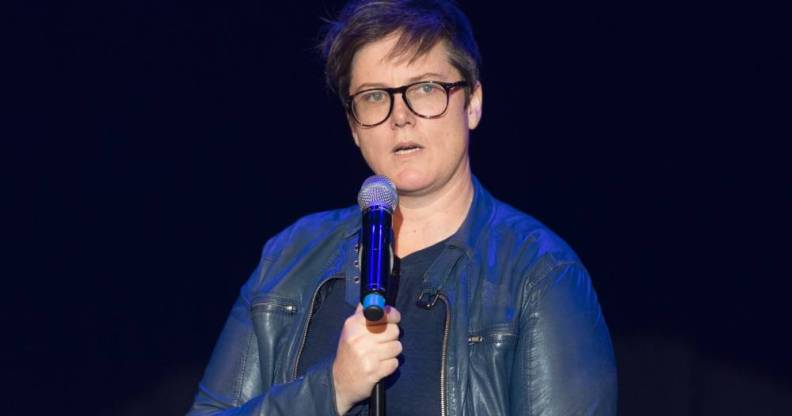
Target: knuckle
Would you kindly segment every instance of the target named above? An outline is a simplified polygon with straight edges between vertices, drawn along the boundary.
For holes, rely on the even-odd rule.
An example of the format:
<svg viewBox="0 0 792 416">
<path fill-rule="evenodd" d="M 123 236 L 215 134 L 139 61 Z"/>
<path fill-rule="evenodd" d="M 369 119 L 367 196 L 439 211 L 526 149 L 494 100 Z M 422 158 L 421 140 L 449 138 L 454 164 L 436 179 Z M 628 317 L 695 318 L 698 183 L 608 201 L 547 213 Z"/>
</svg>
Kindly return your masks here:
<svg viewBox="0 0 792 416">
<path fill-rule="evenodd" d="M 373 384 L 377 383 L 380 379 L 377 374 L 371 374 L 367 375 L 366 379 L 368 382 L 368 383 L 373 385 Z"/>
<path fill-rule="evenodd" d="M 366 340 L 365 337 L 355 337 L 355 338 L 349 341 L 349 343 L 353 350 L 359 353 L 362 353 L 365 349 L 366 344 Z"/>
<path fill-rule="evenodd" d="M 349 316 L 351 317 L 346 318 L 343 325 L 344 328 L 351 328 L 354 324 L 354 320 L 355 322 L 354 316 Z"/>
<path fill-rule="evenodd" d="M 373 364 L 370 360 L 366 359 L 360 361 L 362 373 L 369 375 L 373 372 L 375 368 Z"/>
<path fill-rule="evenodd" d="M 394 339 L 398 338 L 400 334 L 400 329 L 397 325 L 393 324 L 390 324 L 388 328 L 387 334 L 389 338 Z"/>
<path fill-rule="evenodd" d="M 387 360 L 385 367 L 386 366 L 387 373 L 390 374 L 392 373 L 398 369 L 398 360 L 394 358 Z"/>
</svg>

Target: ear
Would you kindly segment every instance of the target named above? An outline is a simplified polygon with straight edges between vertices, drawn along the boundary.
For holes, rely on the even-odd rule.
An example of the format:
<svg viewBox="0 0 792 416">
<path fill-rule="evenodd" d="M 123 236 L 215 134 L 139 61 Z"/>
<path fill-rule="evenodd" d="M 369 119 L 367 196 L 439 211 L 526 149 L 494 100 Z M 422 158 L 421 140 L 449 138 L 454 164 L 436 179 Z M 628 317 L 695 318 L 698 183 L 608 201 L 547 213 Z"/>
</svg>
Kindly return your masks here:
<svg viewBox="0 0 792 416">
<path fill-rule="evenodd" d="M 481 84 L 478 80 L 471 92 L 470 99 L 467 110 L 468 124 L 469 129 L 472 130 L 476 128 L 480 121 L 482 116 L 483 94 L 483 89 Z"/>
<path fill-rule="evenodd" d="M 351 116 L 347 114 L 347 120 L 354 142 L 357 147 L 360 147 L 359 139 L 358 135 L 357 128 L 358 127 L 354 120 L 352 120 Z"/>
</svg>

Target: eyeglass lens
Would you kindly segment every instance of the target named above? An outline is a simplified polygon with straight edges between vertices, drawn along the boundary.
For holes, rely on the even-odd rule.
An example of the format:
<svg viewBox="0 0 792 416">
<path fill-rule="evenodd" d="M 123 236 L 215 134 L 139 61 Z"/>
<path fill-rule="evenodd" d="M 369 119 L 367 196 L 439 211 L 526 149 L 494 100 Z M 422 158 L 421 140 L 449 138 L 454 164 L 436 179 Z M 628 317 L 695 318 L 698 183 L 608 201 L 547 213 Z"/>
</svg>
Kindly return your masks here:
<svg viewBox="0 0 792 416">
<path fill-rule="evenodd" d="M 411 110 L 418 115 L 427 118 L 439 116 L 445 111 L 448 102 L 446 89 L 437 84 L 428 82 L 414 85 L 407 89 L 404 94 L 404 99 Z M 387 118 L 391 110 L 392 100 L 388 91 L 384 90 L 371 90 L 355 96 L 352 103 L 354 115 L 361 124 L 368 125 L 379 124 Z"/>
</svg>

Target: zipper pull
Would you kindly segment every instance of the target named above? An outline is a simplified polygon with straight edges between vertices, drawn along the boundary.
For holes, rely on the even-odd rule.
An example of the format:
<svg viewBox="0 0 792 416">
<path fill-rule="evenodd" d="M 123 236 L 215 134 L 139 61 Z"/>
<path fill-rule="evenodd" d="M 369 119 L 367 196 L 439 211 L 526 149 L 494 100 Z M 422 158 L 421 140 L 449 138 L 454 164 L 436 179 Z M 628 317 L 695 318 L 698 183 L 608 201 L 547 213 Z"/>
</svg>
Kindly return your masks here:
<svg viewBox="0 0 792 416">
<path fill-rule="evenodd" d="M 430 288 L 426 288 L 421 291 L 418 297 L 416 304 L 420 307 L 429 310 L 435 305 L 439 297 L 439 292 L 435 289 Z"/>
<path fill-rule="evenodd" d="M 468 341 L 469 345 L 471 345 L 482 342 L 483 340 L 483 336 L 477 335 L 473 335 L 468 337 Z"/>
</svg>

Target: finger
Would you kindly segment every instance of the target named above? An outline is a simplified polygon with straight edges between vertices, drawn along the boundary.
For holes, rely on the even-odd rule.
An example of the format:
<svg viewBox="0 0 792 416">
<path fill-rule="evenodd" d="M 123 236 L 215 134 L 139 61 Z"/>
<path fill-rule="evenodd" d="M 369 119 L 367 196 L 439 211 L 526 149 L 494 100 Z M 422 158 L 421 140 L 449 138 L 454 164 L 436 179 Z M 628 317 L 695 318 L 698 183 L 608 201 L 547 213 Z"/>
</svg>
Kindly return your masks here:
<svg viewBox="0 0 792 416">
<path fill-rule="evenodd" d="M 398 357 L 402 353 L 403 349 L 402 342 L 396 340 L 380 344 L 378 351 L 378 355 L 380 358 L 380 360 L 385 360 Z"/>
<path fill-rule="evenodd" d="M 378 375 L 377 375 L 380 380 L 388 376 L 397 370 L 399 365 L 397 357 L 381 361 L 379 368 L 380 371 Z"/>
<path fill-rule="evenodd" d="M 373 335 L 373 339 L 377 342 L 380 343 L 398 339 L 400 333 L 400 329 L 398 325 L 389 323 L 387 324 L 367 325 L 368 332 Z"/>
<path fill-rule="evenodd" d="M 381 324 L 376 324 L 378 325 L 367 325 L 367 330 L 371 333 L 377 335 L 381 335 L 385 332 L 387 328 L 386 326 Z"/>
<path fill-rule="evenodd" d="M 401 319 L 401 314 L 396 308 L 386 304 L 385 313 L 381 319 L 376 321 L 366 321 L 366 325 L 371 333 L 380 334 L 386 331 L 386 325 L 398 324 Z"/>
<path fill-rule="evenodd" d="M 389 305 L 386 305 L 385 310 L 385 319 L 386 317 L 388 323 L 392 323 L 395 324 L 399 323 L 401 319 L 401 315 L 400 313 L 396 308 Z"/>
<path fill-rule="evenodd" d="M 354 332 L 356 327 L 357 328 L 362 325 L 366 322 L 361 305 L 358 305 L 354 313 L 348 316 L 344 322 L 343 331 L 347 331 Z"/>
<path fill-rule="evenodd" d="M 369 324 L 373 325 L 385 323 L 398 323 L 401 319 L 401 315 L 399 311 L 394 307 L 390 305 L 385 305 L 383 316 L 379 320 L 373 321 L 368 321 Z M 357 305 L 362 309 L 363 306 Z"/>
</svg>

